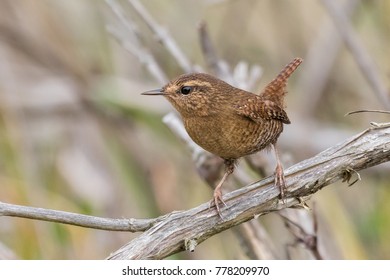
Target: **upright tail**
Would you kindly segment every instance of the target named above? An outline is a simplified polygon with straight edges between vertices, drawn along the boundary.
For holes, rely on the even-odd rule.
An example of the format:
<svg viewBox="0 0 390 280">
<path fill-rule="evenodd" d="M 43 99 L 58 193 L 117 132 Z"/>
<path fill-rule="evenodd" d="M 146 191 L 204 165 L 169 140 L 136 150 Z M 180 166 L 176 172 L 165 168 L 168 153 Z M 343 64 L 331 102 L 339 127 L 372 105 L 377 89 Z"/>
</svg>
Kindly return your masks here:
<svg viewBox="0 0 390 280">
<path fill-rule="evenodd" d="M 301 58 L 295 58 L 288 64 L 284 68 L 277 76 L 277 77 L 270 82 L 260 94 L 263 99 L 272 101 L 282 108 L 284 108 L 284 96 L 286 93 L 286 87 L 288 79 L 291 75 L 304 60 Z"/>
</svg>

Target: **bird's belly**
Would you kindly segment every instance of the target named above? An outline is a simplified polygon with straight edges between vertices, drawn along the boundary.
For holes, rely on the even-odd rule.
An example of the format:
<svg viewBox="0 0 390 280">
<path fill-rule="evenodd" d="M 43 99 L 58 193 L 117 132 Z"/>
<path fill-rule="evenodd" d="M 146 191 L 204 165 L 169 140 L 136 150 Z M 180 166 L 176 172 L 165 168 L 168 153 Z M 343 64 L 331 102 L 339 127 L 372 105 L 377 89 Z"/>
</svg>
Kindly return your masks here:
<svg viewBox="0 0 390 280">
<path fill-rule="evenodd" d="M 187 119 L 185 122 L 185 126 L 188 133 L 195 142 L 204 149 L 225 159 L 236 159 L 246 155 L 254 153 L 266 147 L 270 144 L 276 142 L 276 141 L 283 129 L 283 123 L 277 120 L 264 120 L 260 123 L 254 122 L 245 118 L 241 119 L 235 119 L 233 123 L 228 121 L 230 119 L 212 119 L 208 118 L 203 121 L 198 119 Z"/>
</svg>

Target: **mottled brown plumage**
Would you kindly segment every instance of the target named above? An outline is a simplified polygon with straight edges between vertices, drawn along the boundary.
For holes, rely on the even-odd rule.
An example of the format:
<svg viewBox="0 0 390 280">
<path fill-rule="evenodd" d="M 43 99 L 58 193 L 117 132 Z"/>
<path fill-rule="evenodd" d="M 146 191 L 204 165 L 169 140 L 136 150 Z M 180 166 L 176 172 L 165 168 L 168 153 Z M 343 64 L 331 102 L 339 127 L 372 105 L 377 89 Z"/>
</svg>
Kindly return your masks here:
<svg viewBox="0 0 390 280">
<path fill-rule="evenodd" d="M 270 146 L 274 149 L 277 161 L 277 166 L 275 172 L 275 185 L 280 188 L 281 196 L 283 198 L 285 185 L 283 170 L 275 146 L 277 140 L 283 129 L 283 124 L 289 124 L 290 120 L 284 110 L 284 97 L 286 93 L 286 86 L 288 78 L 302 62 L 302 58 L 296 58 L 287 65 L 275 79 L 271 81 L 259 95 L 236 88 L 208 74 L 198 73 L 182 75 L 171 81 L 161 89 L 144 92 L 145 95 L 164 95 L 181 115 L 186 129 L 191 138 L 199 145 L 209 152 L 219 156 L 225 160 L 226 172 L 214 191 L 214 201 L 219 215 L 221 215 L 219 203 L 223 203 L 221 188 L 225 180 L 234 170 L 234 163 L 239 158 L 256 152 Z"/>
</svg>

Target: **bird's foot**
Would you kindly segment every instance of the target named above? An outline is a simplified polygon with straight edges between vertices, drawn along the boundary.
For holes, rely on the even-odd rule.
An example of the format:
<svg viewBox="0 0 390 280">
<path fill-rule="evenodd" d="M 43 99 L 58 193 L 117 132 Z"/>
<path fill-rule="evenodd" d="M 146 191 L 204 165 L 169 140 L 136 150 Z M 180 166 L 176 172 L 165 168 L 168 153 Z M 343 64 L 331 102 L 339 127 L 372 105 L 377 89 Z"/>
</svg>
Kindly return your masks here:
<svg viewBox="0 0 390 280">
<path fill-rule="evenodd" d="M 222 205 L 227 206 L 222 197 L 222 193 L 220 188 L 215 188 L 213 198 L 210 203 L 209 208 L 215 205 L 217 212 L 221 219 L 223 219 L 220 208 L 220 204 L 224 204 Z"/>
<path fill-rule="evenodd" d="M 278 164 L 275 170 L 275 186 L 279 188 L 280 192 L 280 198 L 285 204 L 286 200 L 285 196 L 286 186 L 284 174 L 282 166 L 279 164 Z"/>
</svg>

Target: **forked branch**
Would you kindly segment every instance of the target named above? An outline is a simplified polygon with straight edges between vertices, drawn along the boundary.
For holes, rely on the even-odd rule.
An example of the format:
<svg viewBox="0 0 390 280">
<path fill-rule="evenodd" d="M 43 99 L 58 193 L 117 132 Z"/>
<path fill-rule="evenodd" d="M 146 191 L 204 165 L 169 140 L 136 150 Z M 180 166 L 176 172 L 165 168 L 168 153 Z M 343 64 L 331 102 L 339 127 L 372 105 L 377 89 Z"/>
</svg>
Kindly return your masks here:
<svg viewBox="0 0 390 280">
<path fill-rule="evenodd" d="M 288 188 L 287 198 L 284 204 L 278 197 L 280 192 L 273 184 L 274 178 L 270 177 L 227 194 L 223 197 L 228 206 L 222 209 L 223 219 L 220 218 L 214 208 L 209 208 L 209 202 L 192 209 L 172 213 L 139 236 L 112 254 L 108 259 L 161 259 L 180 251 L 193 250 L 196 246 L 210 237 L 234 226 L 267 213 L 290 207 L 299 207 L 307 199 L 322 188 L 339 180 L 346 181 L 351 184 L 352 178 L 360 170 L 368 168 L 390 160 L 390 124 L 376 125 L 353 137 L 285 170 L 286 180 Z"/>
<path fill-rule="evenodd" d="M 55 222 L 103 230 L 122 231 L 143 231 L 145 232 L 112 254 L 108 259 L 161 259 L 180 251 L 187 250 L 193 251 L 196 246 L 211 236 L 249 220 L 265 214 L 285 208 L 302 206 L 305 200 L 324 187 L 342 179 L 351 185 L 357 181 L 354 177 L 360 178 L 358 171 L 390 160 L 390 124 L 379 124 L 373 123 L 372 127 L 353 137 L 311 158 L 296 164 L 285 171 L 288 188 L 287 198 L 285 203 L 279 200 L 278 189 L 273 186 L 273 177 L 268 177 L 263 180 L 229 193 L 224 196 L 227 206 L 222 209 L 223 219 L 220 218 L 214 208 L 209 208 L 208 202 L 189 210 L 175 212 L 153 219 L 110 219 L 40 208 L 21 206 L 0 202 L 0 216 L 9 216 Z"/>
</svg>

